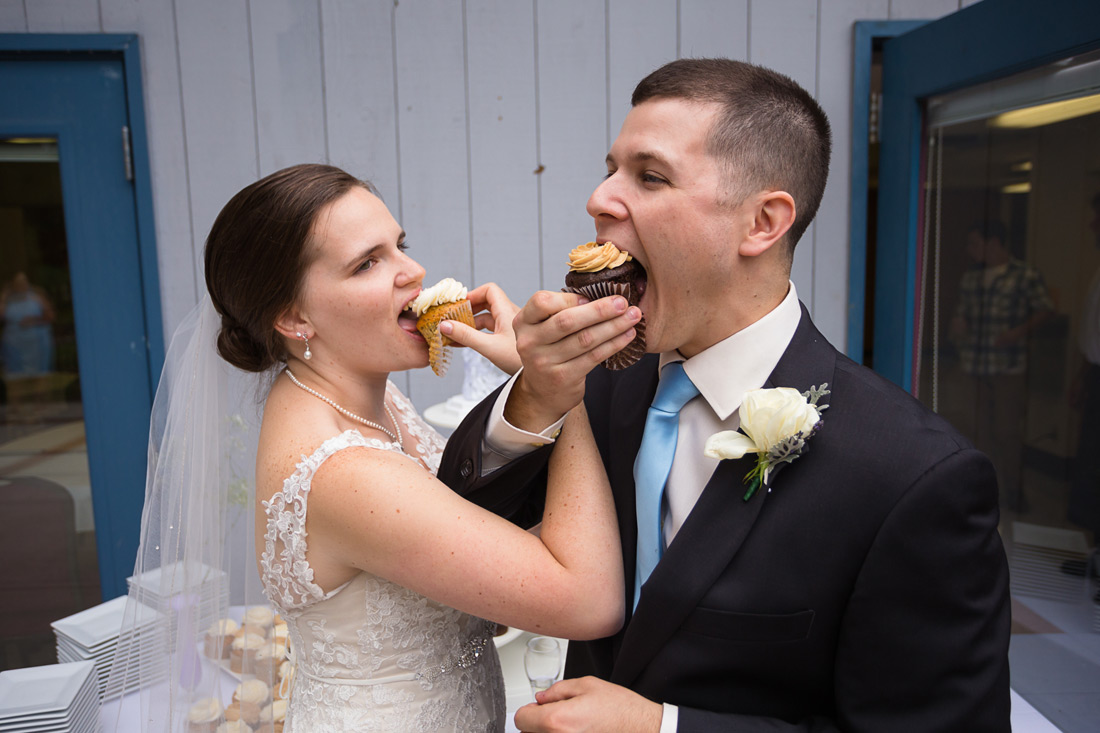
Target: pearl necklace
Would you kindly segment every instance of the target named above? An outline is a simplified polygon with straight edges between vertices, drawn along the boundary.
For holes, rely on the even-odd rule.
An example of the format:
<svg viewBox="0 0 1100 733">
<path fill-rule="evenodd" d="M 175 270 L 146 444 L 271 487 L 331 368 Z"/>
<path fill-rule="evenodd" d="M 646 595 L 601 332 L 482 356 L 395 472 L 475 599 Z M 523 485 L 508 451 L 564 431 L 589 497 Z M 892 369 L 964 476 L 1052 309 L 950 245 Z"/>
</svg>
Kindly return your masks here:
<svg viewBox="0 0 1100 733">
<path fill-rule="evenodd" d="M 285 368 L 285 372 L 294 384 L 328 404 L 342 414 L 367 426 L 383 432 L 403 448 L 402 434 L 398 423 L 389 406 L 384 401 L 383 406 L 396 431 L 396 435 L 388 429 L 377 423 L 362 417 L 344 408 L 326 396 L 305 385 L 295 377 L 289 368 Z"/>
</svg>

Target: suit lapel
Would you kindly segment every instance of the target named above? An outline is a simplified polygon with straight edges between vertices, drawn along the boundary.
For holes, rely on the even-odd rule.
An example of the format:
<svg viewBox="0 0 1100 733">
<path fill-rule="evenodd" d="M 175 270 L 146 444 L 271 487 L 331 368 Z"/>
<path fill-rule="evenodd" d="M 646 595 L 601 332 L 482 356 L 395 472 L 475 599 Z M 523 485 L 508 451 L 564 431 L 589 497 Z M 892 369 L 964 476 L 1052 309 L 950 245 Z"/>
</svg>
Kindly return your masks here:
<svg viewBox="0 0 1100 733">
<path fill-rule="evenodd" d="M 613 683 L 629 686 L 678 629 L 731 562 L 761 514 L 768 495 L 767 489 L 758 490 L 750 500 L 744 501 L 745 488 L 743 479 L 756 462 L 755 453 L 736 460 L 722 461 L 714 471 L 698 501 L 647 582 L 638 607 L 623 633 L 623 640 L 611 677 Z M 763 387 L 789 386 L 803 391 L 833 380 L 836 352 L 816 329 L 803 305 L 801 319 L 794 338 Z M 624 559 L 628 600 L 632 598 L 636 528 L 632 470 L 629 497 L 621 490 L 615 498 L 629 504 L 629 517 L 620 508 L 620 527 L 623 534 Z M 639 427 L 636 440 L 629 446 L 630 469 L 642 434 Z M 655 374 L 643 408 L 641 420 L 656 388 Z M 778 480 L 781 471 L 773 471 L 769 485 L 783 487 Z M 827 430 L 828 412 L 823 416 Z"/>
<path fill-rule="evenodd" d="M 638 606 L 626 630 L 621 649 L 610 681 L 628 686 L 680 626 L 731 561 L 745 539 L 763 507 L 767 492 L 759 492 L 747 502 L 742 499 L 745 489 L 742 479 L 752 468 L 756 456 L 749 455 L 739 460 L 724 461 L 718 465 L 692 511 L 646 583 Z"/>
<path fill-rule="evenodd" d="M 607 462 L 610 483 L 615 489 L 616 511 L 619 519 L 620 539 L 622 546 L 627 599 L 633 599 L 633 583 L 636 559 L 637 528 L 635 483 L 633 472 L 634 464 L 643 433 L 647 412 L 657 388 L 658 378 L 657 359 L 651 359 L 652 364 L 625 371 L 617 383 L 611 406 L 613 417 L 609 425 L 611 433 L 609 440 L 611 447 Z"/>
</svg>

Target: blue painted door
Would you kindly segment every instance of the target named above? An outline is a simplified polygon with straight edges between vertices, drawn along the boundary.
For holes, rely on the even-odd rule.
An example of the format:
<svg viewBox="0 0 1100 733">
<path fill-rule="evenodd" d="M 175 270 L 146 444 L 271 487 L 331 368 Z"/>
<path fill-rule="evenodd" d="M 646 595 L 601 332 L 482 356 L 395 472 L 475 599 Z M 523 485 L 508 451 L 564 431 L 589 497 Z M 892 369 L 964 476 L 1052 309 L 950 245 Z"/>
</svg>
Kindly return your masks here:
<svg viewBox="0 0 1100 733">
<path fill-rule="evenodd" d="M 70 344 L 62 343 L 66 324 L 56 321 L 51 325 L 57 353 L 44 370 L 69 376 L 34 386 L 8 361 L 7 415 L 30 415 L 25 422 L 13 421 L 7 446 L 17 441 L 19 455 L 0 455 L 0 497 L 7 484 L 40 481 L 63 485 L 81 481 L 60 468 L 54 477 L 34 473 L 66 450 L 80 451 L 79 429 L 59 444 L 54 438 L 60 425 L 42 418 L 42 411 L 75 400 L 80 408 L 86 442 L 88 487 L 68 486 L 75 501 L 78 526 L 82 502 L 89 502 L 94 532 L 94 548 L 82 548 L 98 555 L 99 595 L 79 599 L 86 606 L 126 592 L 126 577 L 133 572 L 144 493 L 148 420 L 161 357 L 159 312 L 149 314 L 146 289 L 156 294 L 155 265 L 139 246 L 139 225 L 132 165 L 125 154 L 131 137 L 126 64 L 121 53 L 102 52 L 59 54 L 32 50 L 0 52 L 0 136 L 7 202 L 0 201 L 3 245 L 0 275 L 8 284 L 21 275 L 38 294 L 50 295 L 33 277 L 48 272 L 44 262 L 67 257 L 68 284 L 53 282 L 55 297 L 71 302 Z M 50 215 L 41 200 L 26 201 L 29 189 L 59 187 L 60 201 Z M 44 230 L 59 231 L 64 240 L 61 254 L 51 253 Z M 49 163 L 52 155 L 54 173 L 30 172 L 27 158 Z M 53 174 L 57 184 L 44 183 Z"/>
</svg>

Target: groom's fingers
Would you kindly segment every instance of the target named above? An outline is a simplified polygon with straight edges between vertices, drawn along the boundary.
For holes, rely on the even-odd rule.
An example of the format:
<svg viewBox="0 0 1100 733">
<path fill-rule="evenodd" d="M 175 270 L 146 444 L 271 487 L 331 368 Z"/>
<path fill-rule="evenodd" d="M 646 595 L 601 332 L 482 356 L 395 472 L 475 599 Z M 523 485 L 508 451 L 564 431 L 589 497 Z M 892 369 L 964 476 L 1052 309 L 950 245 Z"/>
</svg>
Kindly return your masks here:
<svg viewBox="0 0 1100 733">
<path fill-rule="evenodd" d="M 517 728 L 526 733 L 564 733 L 572 731 L 586 731 L 590 733 L 657 733 L 661 725 L 662 706 L 627 689 L 592 677 L 561 681 L 536 696 L 538 703 L 522 707 L 516 712 L 515 723 Z"/>
<path fill-rule="evenodd" d="M 524 369 L 507 400 L 504 417 L 514 427 L 538 433 L 552 424 L 583 400 L 585 377 L 595 366 L 628 344 L 633 337 L 633 329 L 642 315 L 636 307 L 630 307 L 625 298 L 615 296 L 584 303 L 576 294 L 541 291 L 532 296 L 513 321 L 517 347 Z"/>
<path fill-rule="evenodd" d="M 531 368 L 552 368 L 589 354 L 632 329 L 640 319 L 641 313 L 636 307 L 630 307 L 624 298 L 616 296 L 562 309 L 542 319 L 548 309 L 547 304 L 557 303 L 556 297 L 568 295 L 544 292 L 533 297 L 520 313 L 514 322 L 518 348 L 525 364 Z M 594 364 L 600 360 L 590 360 Z"/>
</svg>

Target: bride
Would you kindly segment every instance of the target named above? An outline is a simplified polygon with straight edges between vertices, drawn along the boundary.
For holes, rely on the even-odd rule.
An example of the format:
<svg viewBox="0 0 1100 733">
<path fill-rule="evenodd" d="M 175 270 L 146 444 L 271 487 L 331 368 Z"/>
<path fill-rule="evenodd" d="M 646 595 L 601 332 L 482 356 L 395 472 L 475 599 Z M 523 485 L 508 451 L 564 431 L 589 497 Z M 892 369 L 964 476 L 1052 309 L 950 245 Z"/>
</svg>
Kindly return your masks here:
<svg viewBox="0 0 1100 733">
<path fill-rule="evenodd" d="M 329 731 L 500 731 L 504 725 L 503 682 L 492 636 L 496 623 L 574 639 L 604 637 L 618 629 L 624 616 L 621 555 L 611 493 L 582 407 L 568 417 L 550 465 L 550 484 L 540 532 L 528 532 L 462 499 L 434 477 L 444 443 L 387 376 L 428 364 L 428 349 L 404 309 L 421 291 L 425 270 L 406 254 L 405 235 L 371 185 L 327 165 L 301 165 L 281 170 L 241 190 L 220 212 L 205 245 L 207 298 L 169 353 L 172 398 L 158 394 L 153 430 L 150 476 L 136 578 L 152 570 L 160 573 L 159 606 L 170 614 L 168 698 L 143 709 L 143 729 L 236 730 Z M 210 554 L 220 535 L 247 535 L 247 527 L 233 524 L 235 482 L 203 473 L 233 441 L 218 432 L 213 377 L 207 377 L 215 340 L 217 354 L 237 370 L 266 376 L 268 385 L 255 457 L 254 558 L 243 570 L 223 553 Z M 265 597 L 286 626 L 289 663 L 273 660 L 263 687 L 250 682 L 249 670 L 263 678 L 261 658 L 271 647 L 262 612 L 235 622 L 210 618 L 208 586 L 249 575 L 254 562 Z M 496 329 L 475 339 L 480 351 L 508 372 L 519 367 L 509 323 L 516 308 L 495 285 L 470 292 L 479 327 Z M 192 658 L 203 633 L 239 647 L 241 680 L 227 709 L 200 680 L 203 665 Z M 631 340 L 628 328 L 606 342 L 609 353 Z M 131 599 L 152 604 L 140 581 L 132 584 Z M 171 600 L 163 586 L 173 576 Z M 167 572 L 171 559 L 183 570 Z"/>
</svg>

